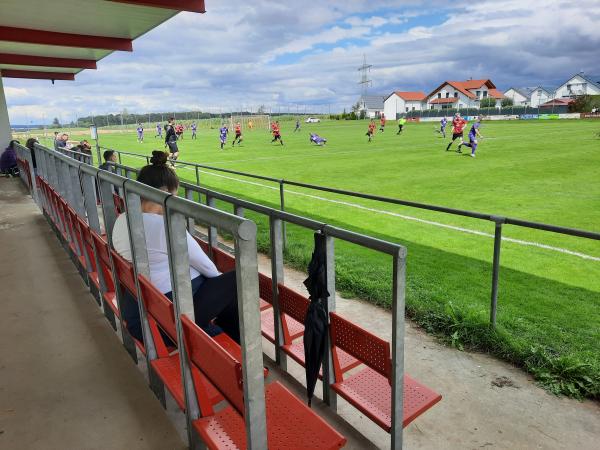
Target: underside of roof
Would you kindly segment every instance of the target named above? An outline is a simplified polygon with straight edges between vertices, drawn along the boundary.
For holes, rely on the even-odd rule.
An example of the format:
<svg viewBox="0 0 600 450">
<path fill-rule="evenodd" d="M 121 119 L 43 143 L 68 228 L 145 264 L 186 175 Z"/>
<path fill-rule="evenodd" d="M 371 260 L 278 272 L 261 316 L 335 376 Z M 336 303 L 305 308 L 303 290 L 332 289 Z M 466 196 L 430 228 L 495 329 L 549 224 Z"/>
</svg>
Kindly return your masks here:
<svg viewBox="0 0 600 450">
<path fill-rule="evenodd" d="M 85 69 L 95 69 L 97 61 L 116 51 L 133 51 L 132 41 L 169 19 L 181 11 L 204 12 L 204 0 L 2 0 L 0 7 L 0 71 L 3 77 L 61 80 L 72 80 L 76 74 Z"/>
</svg>

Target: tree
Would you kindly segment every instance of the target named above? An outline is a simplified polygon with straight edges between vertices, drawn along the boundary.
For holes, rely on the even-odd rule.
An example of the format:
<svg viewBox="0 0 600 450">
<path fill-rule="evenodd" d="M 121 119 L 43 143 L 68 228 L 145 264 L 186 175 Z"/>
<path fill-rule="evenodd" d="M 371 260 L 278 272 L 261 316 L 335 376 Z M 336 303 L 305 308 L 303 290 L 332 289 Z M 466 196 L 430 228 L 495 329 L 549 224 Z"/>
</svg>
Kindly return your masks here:
<svg viewBox="0 0 600 450">
<path fill-rule="evenodd" d="M 509 98 L 510 97 L 506 97 L 502 99 L 501 104 L 502 107 L 506 107 L 513 106 L 514 104 L 513 99 Z"/>
<path fill-rule="evenodd" d="M 257 111 L 257 114 L 265 114 L 266 109 L 265 105 L 260 105 Z"/>
<path fill-rule="evenodd" d="M 488 108 L 495 107 L 496 103 L 496 99 L 492 97 L 485 97 L 480 100 L 480 107 L 483 108 Z"/>
<path fill-rule="evenodd" d="M 56 117 L 55 117 L 52 122 L 52 127 L 55 128 L 60 128 L 61 126 L 59 119 Z"/>
<path fill-rule="evenodd" d="M 352 106 L 352 112 L 357 113 L 359 112 L 360 108 L 360 103 L 358 100 L 357 103 Z"/>
</svg>

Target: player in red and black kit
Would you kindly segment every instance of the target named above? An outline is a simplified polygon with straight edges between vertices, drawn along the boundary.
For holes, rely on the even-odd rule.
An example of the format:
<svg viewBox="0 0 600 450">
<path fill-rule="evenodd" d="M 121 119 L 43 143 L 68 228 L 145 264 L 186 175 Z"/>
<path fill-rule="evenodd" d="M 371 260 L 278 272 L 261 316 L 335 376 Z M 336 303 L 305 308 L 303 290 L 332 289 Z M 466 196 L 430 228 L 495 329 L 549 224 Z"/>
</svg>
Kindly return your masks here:
<svg viewBox="0 0 600 450">
<path fill-rule="evenodd" d="M 273 138 L 271 142 L 274 142 L 279 141 L 282 146 L 284 145 L 283 141 L 281 137 L 279 123 L 277 120 L 274 125 L 273 123 L 272 126 L 272 130 Z"/>
<path fill-rule="evenodd" d="M 371 120 L 368 126 L 368 130 L 366 134 L 368 137 L 368 142 L 371 142 L 373 135 L 374 135 L 376 126 L 374 120 Z"/>
<path fill-rule="evenodd" d="M 232 142 L 232 145 L 233 147 L 236 142 L 240 145 L 242 141 L 242 136 L 241 125 L 238 121 L 235 126 L 235 136 Z"/>
<path fill-rule="evenodd" d="M 384 115 L 382 113 L 380 120 L 380 126 L 379 130 L 382 132 L 384 132 L 385 127 L 386 123 L 386 119 Z"/>
<path fill-rule="evenodd" d="M 456 113 L 454 118 L 452 122 L 452 138 L 445 151 L 449 151 L 453 143 L 457 138 L 460 139 L 460 144 L 463 144 L 463 130 L 467 123 L 467 121 L 460 116 L 460 113 Z M 458 152 L 461 153 L 460 146 L 459 144 Z"/>
</svg>

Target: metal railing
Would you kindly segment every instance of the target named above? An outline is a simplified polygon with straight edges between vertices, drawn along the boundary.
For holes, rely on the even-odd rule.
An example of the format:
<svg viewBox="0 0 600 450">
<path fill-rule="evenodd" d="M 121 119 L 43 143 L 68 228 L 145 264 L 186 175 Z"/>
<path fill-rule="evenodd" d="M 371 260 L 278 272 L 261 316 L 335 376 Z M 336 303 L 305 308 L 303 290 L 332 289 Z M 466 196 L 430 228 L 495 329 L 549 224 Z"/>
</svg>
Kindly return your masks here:
<svg viewBox="0 0 600 450">
<path fill-rule="evenodd" d="M 164 220 L 180 354 L 184 354 L 180 315 L 185 314 L 194 317 L 185 228 L 193 232 L 197 221 L 208 226 L 209 249 L 217 245 L 217 229 L 222 229 L 232 236 L 234 241 L 241 337 L 245 407 L 245 419 L 249 448 L 266 448 L 266 429 L 260 312 L 259 307 L 256 226 L 253 222 L 243 218 L 244 210 L 248 209 L 269 216 L 274 327 L 275 333 L 276 362 L 285 370 L 286 360 L 281 348 L 283 340 L 277 285 L 284 282 L 283 257 L 283 222 L 289 222 L 304 228 L 322 233 L 325 237 L 323 247 L 326 257 L 327 289 L 331 294 L 326 303 L 327 312 L 335 310 L 335 240 L 339 239 L 392 256 L 392 393 L 391 446 L 395 449 L 402 448 L 403 425 L 404 348 L 406 250 L 403 246 L 216 192 L 193 184 L 181 182 L 186 198 L 180 198 L 130 179 L 139 170 L 119 164 L 110 164 L 114 171 L 124 175 L 98 169 L 38 144 L 35 151 L 39 156 L 39 175 L 58 191 L 81 217 L 87 217 L 90 227 L 97 232 L 101 232 L 96 202 L 97 186 L 102 202 L 102 216 L 108 242 L 112 247 L 112 229 L 116 219 L 112 197 L 115 187 L 123 194 L 138 297 L 141 298 L 137 275 L 149 275 L 148 259 L 141 206 L 142 198 L 164 206 Z M 192 449 L 197 438 L 190 423 L 200 415 L 190 372 L 186 358 L 180 358 L 185 395 L 188 426 L 188 436 Z M 151 388 L 160 396 L 164 396 L 164 388 L 153 372 L 150 363 L 157 356 L 142 301 L 138 303 Z M 330 386 L 334 381 L 331 347 L 327 341 L 323 369 L 323 399 L 333 410 L 337 409 L 337 398 Z M 216 200 L 229 202 L 233 207 L 234 215 L 214 208 Z M 134 357 L 136 348 L 126 341 L 127 332 L 121 323 L 122 342 Z M 115 282 L 119 307 L 123 297 Z M 78 255 L 86 255 L 84 249 L 77 248 Z M 205 196 L 206 205 L 201 204 L 200 194 Z M 105 315 L 109 308 L 104 304 Z M 194 202 L 194 192 L 199 198 Z M 102 290 L 107 286 L 101 281 Z"/>
<path fill-rule="evenodd" d="M 382 196 L 336 188 L 265 176 L 239 171 L 177 160 L 177 165 L 194 167 L 196 178 L 196 185 L 200 186 L 200 177 L 199 170 L 202 169 L 231 174 L 275 183 L 279 185 L 280 199 L 280 211 L 285 211 L 285 185 L 300 187 L 321 192 L 326 192 L 388 204 L 398 205 L 407 207 L 482 220 L 494 223 L 494 235 L 490 305 L 490 325 L 495 328 L 497 319 L 497 308 L 501 247 L 503 226 L 508 225 L 588 239 L 600 240 L 600 233 L 584 230 L 507 217 L 502 215 L 477 212 Z M 112 149 L 118 154 L 120 165 L 121 163 L 121 154 L 144 159 L 149 163 L 149 156 Z M 217 193 L 212 191 L 211 196 L 217 198 Z M 121 170 L 132 170 L 131 166 Z M 285 222 L 284 224 L 284 244 L 285 242 Z M 234 197 L 226 196 L 233 199 Z"/>
</svg>

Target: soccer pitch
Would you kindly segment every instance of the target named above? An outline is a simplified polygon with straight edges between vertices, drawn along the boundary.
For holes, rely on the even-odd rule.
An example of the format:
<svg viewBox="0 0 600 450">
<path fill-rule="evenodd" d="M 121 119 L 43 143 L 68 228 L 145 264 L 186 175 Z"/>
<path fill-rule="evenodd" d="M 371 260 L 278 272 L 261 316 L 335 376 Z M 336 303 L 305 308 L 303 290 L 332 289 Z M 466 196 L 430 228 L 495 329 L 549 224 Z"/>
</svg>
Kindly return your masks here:
<svg viewBox="0 0 600 450">
<path fill-rule="evenodd" d="M 547 386 L 557 392 L 599 397 L 600 389 L 600 242 L 504 225 L 498 303 L 498 330 L 492 333 L 488 328 L 494 224 L 488 222 L 298 188 L 286 187 L 286 210 L 405 245 L 408 249 L 407 270 L 407 308 L 412 317 L 426 329 L 443 334 L 452 344 L 489 351 L 528 368 Z M 179 145 L 180 159 L 268 176 L 432 204 L 518 218 L 600 232 L 600 121 L 543 121 L 483 122 L 477 158 L 469 158 L 470 148 L 463 148 L 463 154 L 444 150 L 449 141 L 434 131 L 438 123 L 408 123 L 401 136 L 396 135 L 396 123 L 389 120 L 384 133 L 378 132 L 371 143 L 366 142 L 367 121 L 327 121 L 316 124 L 303 124 L 300 132 L 293 133 L 294 121 L 282 122 L 282 135 L 285 145 L 271 144 L 268 130 L 244 130 L 243 146 L 231 148 L 232 132 L 224 151 L 219 150 L 218 129 L 201 124 L 194 142 L 188 129 Z M 390 259 L 342 242 L 336 248 L 337 286 L 341 291 L 386 306 L 391 298 Z M 279 188 L 277 184 L 220 173 L 200 171 L 201 184 L 250 200 L 279 207 Z M 100 135 L 102 146 L 144 154 L 165 147 L 149 128 L 144 143 L 137 143 L 135 131 Z M 311 233 L 288 225 L 288 262 L 298 267 L 305 267 L 312 249 Z M 259 224 L 259 246 L 267 248 L 268 226 L 264 218 L 247 214 Z M 309 144 L 309 131 L 329 139 L 322 148 Z M 178 172 L 181 178 L 195 180 L 195 172 L 179 167 Z M 123 156 L 123 164 L 139 167 L 144 163 L 139 159 Z"/>
</svg>

